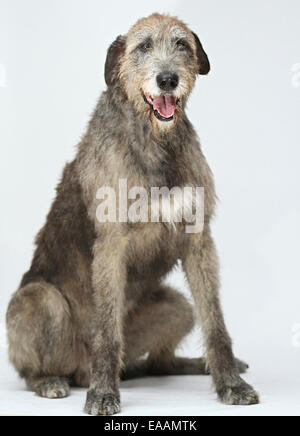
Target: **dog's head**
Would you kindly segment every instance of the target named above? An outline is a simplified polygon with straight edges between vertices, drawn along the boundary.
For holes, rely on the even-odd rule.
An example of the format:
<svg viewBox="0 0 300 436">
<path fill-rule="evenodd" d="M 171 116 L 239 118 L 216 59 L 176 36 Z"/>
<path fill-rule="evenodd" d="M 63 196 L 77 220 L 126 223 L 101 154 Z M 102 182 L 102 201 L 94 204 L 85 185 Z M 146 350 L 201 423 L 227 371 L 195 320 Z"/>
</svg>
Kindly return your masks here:
<svg viewBox="0 0 300 436">
<path fill-rule="evenodd" d="M 132 102 L 139 113 L 148 114 L 153 127 L 157 131 L 169 131 L 174 127 L 182 112 L 183 105 L 193 88 L 198 74 L 207 74 L 210 70 L 210 63 L 197 35 L 190 30 L 187 26 L 176 18 L 165 15 L 154 14 L 149 17 L 139 20 L 130 30 L 126 36 L 119 36 L 109 49 L 105 69 L 106 82 L 109 87 L 121 84 L 127 98 Z"/>
</svg>

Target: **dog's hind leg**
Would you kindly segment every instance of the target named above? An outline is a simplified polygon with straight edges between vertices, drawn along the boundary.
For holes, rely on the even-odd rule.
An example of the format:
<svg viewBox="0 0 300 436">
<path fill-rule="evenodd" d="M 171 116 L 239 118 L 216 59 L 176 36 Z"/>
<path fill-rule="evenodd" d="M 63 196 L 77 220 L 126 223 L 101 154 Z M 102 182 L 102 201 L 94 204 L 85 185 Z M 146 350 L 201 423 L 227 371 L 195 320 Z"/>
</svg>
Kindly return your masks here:
<svg viewBox="0 0 300 436">
<path fill-rule="evenodd" d="M 69 393 L 68 377 L 76 370 L 76 360 L 74 356 L 74 338 L 69 305 L 60 292 L 53 286 L 45 282 L 35 282 L 27 285 L 19 290 L 13 297 L 7 312 L 7 326 L 9 346 L 9 358 L 21 376 L 26 380 L 28 387 L 42 397 L 51 398 L 59 398 L 66 397 Z"/>
<path fill-rule="evenodd" d="M 162 367 L 166 361 L 169 362 L 174 359 L 174 353 L 177 346 L 187 334 L 191 331 L 194 326 L 194 316 L 192 308 L 183 295 L 168 287 L 162 286 L 144 298 L 142 304 L 135 310 L 129 313 L 124 326 L 125 350 L 125 362 L 127 369 L 135 367 L 139 358 L 148 353 L 148 363 L 153 362 L 154 367 Z M 141 367 L 139 371 L 144 371 Z"/>
<path fill-rule="evenodd" d="M 147 299 L 138 310 L 130 314 L 126 324 L 125 337 L 126 337 L 125 358 L 126 365 L 122 375 L 122 380 L 141 377 L 148 375 L 209 375 L 210 371 L 205 358 L 184 358 L 175 356 L 175 351 L 177 347 L 183 339 L 192 329 L 194 325 L 194 314 L 192 308 L 184 296 L 168 287 L 161 287 L 157 292 Z M 246 371 L 248 366 L 245 362 L 237 361 L 238 366 L 241 373 Z M 139 359 L 147 353 L 148 353 L 148 359 Z"/>
<path fill-rule="evenodd" d="M 153 375 L 207 374 L 207 369 L 204 359 L 186 359 L 175 357 L 175 350 L 184 337 L 194 328 L 194 314 L 192 308 L 184 296 L 169 287 L 162 286 L 144 300 L 139 308 L 128 316 L 124 331 L 126 343 L 125 350 L 125 369 L 122 375 L 122 379 L 134 378 L 152 374 Z M 139 359 L 147 353 L 149 357 L 145 360 Z"/>
<path fill-rule="evenodd" d="M 142 359 L 134 361 L 130 364 L 128 364 L 122 375 L 122 380 L 126 380 L 148 376 L 187 375 L 211 375 L 211 372 L 208 366 L 207 359 L 203 357 L 201 358 L 185 358 L 174 356 L 164 360 L 152 361 L 148 359 Z M 248 364 L 238 359 L 236 359 L 237 366 L 241 374 L 246 373 L 249 367 Z"/>
<path fill-rule="evenodd" d="M 150 356 L 148 359 L 141 359 L 134 361 L 128 363 L 122 375 L 122 380 L 127 380 L 149 376 L 191 375 L 209 375 L 209 370 L 206 365 L 206 358 L 181 358 L 174 355 L 164 359 L 157 359 L 153 360 Z"/>
</svg>

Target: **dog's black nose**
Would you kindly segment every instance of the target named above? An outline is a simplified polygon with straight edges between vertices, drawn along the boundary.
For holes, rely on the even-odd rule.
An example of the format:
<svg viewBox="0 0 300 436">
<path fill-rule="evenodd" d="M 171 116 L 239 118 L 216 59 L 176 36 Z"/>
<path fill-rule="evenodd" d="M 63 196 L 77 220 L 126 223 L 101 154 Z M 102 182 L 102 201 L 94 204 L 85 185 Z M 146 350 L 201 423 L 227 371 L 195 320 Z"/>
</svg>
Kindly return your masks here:
<svg viewBox="0 0 300 436">
<path fill-rule="evenodd" d="M 163 72 L 157 76 L 157 83 L 160 89 L 164 91 L 172 91 L 177 88 L 179 82 L 179 78 L 177 74 L 175 73 L 167 72 Z"/>
</svg>

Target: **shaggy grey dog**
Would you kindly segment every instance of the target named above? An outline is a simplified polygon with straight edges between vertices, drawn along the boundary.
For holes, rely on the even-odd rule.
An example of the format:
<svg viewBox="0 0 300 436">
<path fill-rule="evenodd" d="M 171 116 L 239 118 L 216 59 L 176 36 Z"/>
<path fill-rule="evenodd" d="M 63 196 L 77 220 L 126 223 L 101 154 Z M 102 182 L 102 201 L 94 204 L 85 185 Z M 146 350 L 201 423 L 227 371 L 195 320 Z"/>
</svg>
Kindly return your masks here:
<svg viewBox="0 0 300 436">
<path fill-rule="evenodd" d="M 89 388 L 85 411 L 93 415 L 110 415 L 120 412 L 119 379 L 149 374 L 211 374 L 220 400 L 229 405 L 249 405 L 259 402 L 257 393 L 241 379 L 239 373 L 246 371 L 247 365 L 235 359 L 230 338 L 225 326 L 219 300 L 219 270 L 217 256 L 210 229 L 216 199 L 212 174 L 203 155 L 195 132 L 185 113 L 187 99 L 193 88 L 198 74 L 207 74 L 210 69 L 209 61 L 197 36 L 176 18 L 155 14 L 138 22 L 127 35 L 118 37 L 108 51 L 105 73 L 108 88 L 102 95 L 74 161 L 67 165 L 45 225 L 36 238 L 36 249 L 30 270 L 26 273 L 9 306 L 7 317 L 10 360 L 31 389 L 41 396 L 49 398 L 66 397 L 72 384 Z M 201 233 L 185 233 L 185 223 L 103 222 L 96 218 L 99 205 L 97 193 L 102 186 L 112 187 L 118 192 L 120 179 L 127 179 L 128 188 L 139 186 L 150 192 L 152 187 L 205 187 L 204 229 Z M 207 355 L 206 359 L 184 359 L 175 356 L 176 347 L 194 326 L 193 308 L 180 293 L 164 285 L 162 280 L 181 259 L 202 325 Z"/>
</svg>

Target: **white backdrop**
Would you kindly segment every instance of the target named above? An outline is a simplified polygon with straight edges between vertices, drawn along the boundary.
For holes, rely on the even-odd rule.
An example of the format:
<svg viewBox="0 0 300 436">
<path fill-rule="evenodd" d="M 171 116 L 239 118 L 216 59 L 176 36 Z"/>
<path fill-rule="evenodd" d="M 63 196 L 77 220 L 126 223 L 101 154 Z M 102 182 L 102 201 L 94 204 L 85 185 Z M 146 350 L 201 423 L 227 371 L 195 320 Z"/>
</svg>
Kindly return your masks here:
<svg viewBox="0 0 300 436">
<path fill-rule="evenodd" d="M 299 284 L 300 196 L 299 170 L 300 150 L 299 112 L 300 108 L 300 0 L 226 0 L 172 0 L 144 2 L 139 1 L 61 0 L 0 0 L 0 194 L 1 204 L 0 233 L 0 318 L 1 358 L 5 359 L 4 328 L 5 312 L 10 297 L 30 263 L 33 247 L 33 238 L 43 223 L 65 162 L 73 158 L 76 144 L 83 133 L 91 112 L 101 91 L 105 88 L 103 71 L 107 48 L 117 35 L 124 33 L 139 18 L 156 11 L 178 15 L 198 34 L 211 60 L 212 72 L 208 77 L 200 78 L 190 101 L 188 112 L 200 135 L 203 150 L 214 172 L 220 201 L 214 231 L 222 263 L 222 299 L 228 326 L 234 341 L 236 354 L 251 362 L 250 380 L 266 394 L 272 383 L 280 383 L 283 390 L 289 381 L 296 391 L 293 400 L 287 388 L 285 401 L 279 404 L 282 411 L 300 410 L 300 288 Z M 186 343 L 181 352 L 197 356 L 200 352 L 199 332 L 195 332 Z M 181 273 L 176 271 L 169 279 L 187 292 Z"/>
</svg>

